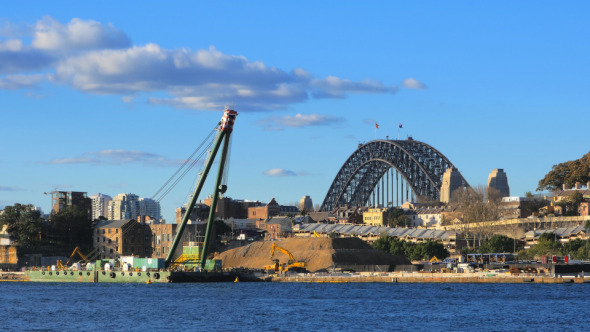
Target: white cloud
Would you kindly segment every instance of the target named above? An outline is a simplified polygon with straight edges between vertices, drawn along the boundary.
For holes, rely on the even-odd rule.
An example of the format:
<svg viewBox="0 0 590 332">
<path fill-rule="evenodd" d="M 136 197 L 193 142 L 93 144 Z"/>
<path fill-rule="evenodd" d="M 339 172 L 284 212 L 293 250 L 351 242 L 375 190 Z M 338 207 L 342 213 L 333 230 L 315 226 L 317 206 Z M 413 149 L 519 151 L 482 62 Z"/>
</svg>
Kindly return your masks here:
<svg viewBox="0 0 590 332">
<path fill-rule="evenodd" d="M 159 165 L 176 165 L 182 162 L 178 160 L 171 160 L 163 156 L 147 152 L 132 150 L 120 150 L 108 149 L 95 152 L 88 152 L 79 157 L 56 159 L 50 161 L 50 164 L 104 164 L 117 165 L 133 163 L 137 163 Z"/>
<path fill-rule="evenodd" d="M 4 42 L 0 42 L 0 51 L 18 52 L 22 50 L 23 49 L 23 45 L 21 40 L 13 39 Z"/>
<path fill-rule="evenodd" d="M 271 169 L 264 172 L 265 175 L 273 177 L 292 176 L 296 176 L 298 175 L 294 172 L 293 171 L 279 168 L 274 168 L 276 169 Z"/>
<path fill-rule="evenodd" d="M 113 27 L 110 23 L 106 26 L 98 22 L 91 20 L 86 21 L 76 18 L 72 19 L 66 26 L 47 15 L 37 22 L 34 28 L 33 40 L 31 44 L 34 48 L 46 50 L 80 50 L 127 47 L 131 45 L 130 39 L 121 31 Z"/>
<path fill-rule="evenodd" d="M 261 120 L 257 124 L 261 125 L 270 130 L 279 130 L 285 127 L 294 127 L 298 128 L 312 126 L 326 126 L 335 125 L 344 122 L 344 118 L 318 114 L 314 114 L 304 115 L 299 113 L 294 116 L 282 116 L 284 117 L 271 116 Z"/>
<path fill-rule="evenodd" d="M 413 78 L 409 78 L 405 80 L 404 79 L 403 84 L 404 86 L 411 89 L 420 89 L 418 90 L 426 89 L 426 85 L 423 83 Z"/>
<path fill-rule="evenodd" d="M 34 24 L 23 39 L 14 39 L 16 29 L 8 24 L 0 32 L 10 36 L 9 40 L 0 43 L 0 78 L 3 83 L 0 88 L 26 88 L 26 84 L 9 84 L 9 79 L 1 74 L 23 74 L 43 70 L 50 83 L 70 85 L 74 89 L 97 94 L 119 94 L 125 103 L 132 102 L 131 96 L 143 95 L 149 104 L 201 110 L 220 110 L 228 103 L 233 103 L 241 111 L 263 111 L 285 109 L 296 103 L 302 103 L 312 98 L 344 98 L 351 94 L 368 93 L 395 93 L 398 89 L 373 80 L 354 81 L 336 76 L 317 78 L 303 68 L 296 68 L 289 71 L 269 66 L 260 61 L 252 61 L 243 56 L 225 54 L 213 47 L 194 51 L 187 49 L 165 49 L 156 44 L 132 45 L 130 39 L 125 33 L 109 24 L 75 18 L 65 25 L 47 15 Z M 280 126 L 292 126 L 321 125 L 323 119 L 303 118 L 279 119 Z M 30 46 L 23 41 L 31 39 Z"/>
<path fill-rule="evenodd" d="M 36 74 L 32 75 L 7 75 L 3 77 L 0 77 L 0 89 L 7 89 L 9 90 L 14 89 L 18 89 L 34 87 L 40 82 L 44 80 L 45 76 L 40 74 Z"/>
</svg>

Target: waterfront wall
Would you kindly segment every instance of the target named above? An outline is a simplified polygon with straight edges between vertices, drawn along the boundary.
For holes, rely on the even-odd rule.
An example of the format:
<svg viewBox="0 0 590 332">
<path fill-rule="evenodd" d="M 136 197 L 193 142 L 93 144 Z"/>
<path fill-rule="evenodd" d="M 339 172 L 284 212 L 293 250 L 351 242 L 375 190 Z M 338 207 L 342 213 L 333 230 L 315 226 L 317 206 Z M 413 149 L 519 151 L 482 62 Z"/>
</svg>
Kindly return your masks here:
<svg viewBox="0 0 590 332">
<path fill-rule="evenodd" d="M 392 273 L 380 275 L 354 275 L 350 276 L 320 275 L 300 276 L 278 277 L 272 277 L 271 281 L 276 282 L 297 282 L 330 283 L 436 283 L 541 283 L 548 284 L 571 283 L 590 283 L 590 278 L 576 277 L 555 277 L 548 275 L 521 275 L 482 273 Z"/>
</svg>

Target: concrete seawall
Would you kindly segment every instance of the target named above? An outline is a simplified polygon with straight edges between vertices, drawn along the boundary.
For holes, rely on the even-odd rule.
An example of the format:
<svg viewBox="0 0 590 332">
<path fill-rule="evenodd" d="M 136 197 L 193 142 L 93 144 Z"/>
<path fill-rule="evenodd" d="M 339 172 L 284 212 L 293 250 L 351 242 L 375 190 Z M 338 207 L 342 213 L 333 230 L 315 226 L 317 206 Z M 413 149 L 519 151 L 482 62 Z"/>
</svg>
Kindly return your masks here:
<svg viewBox="0 0 590 332">
<path fill-rule="evenodd" d="M 272 277 L 270 281 L 277 282 L 300 282 L 323 283 L 545 283 L 550 284 L 573 283 L 590 283 L 590 278 L 572 277 L 556 277 L 545 275 L 519 275 L 484 273 L 407 273 L 403 274 L 399 273 L 389 273 L 381 275 L 340 275 L 336 276 L 327 274 L 323 275 L 276 276 Z"/>
</svg>

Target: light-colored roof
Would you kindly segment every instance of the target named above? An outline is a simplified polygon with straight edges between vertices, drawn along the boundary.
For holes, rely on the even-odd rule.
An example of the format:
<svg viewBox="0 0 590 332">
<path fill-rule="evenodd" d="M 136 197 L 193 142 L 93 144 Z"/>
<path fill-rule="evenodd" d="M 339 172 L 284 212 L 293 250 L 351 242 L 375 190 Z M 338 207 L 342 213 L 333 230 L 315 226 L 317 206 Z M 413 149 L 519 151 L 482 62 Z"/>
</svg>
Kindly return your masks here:
<svg viewBox="0 0 590 332">
<path fill-rule="evenodd" d="M 533 238 L 537 239 L 544 233 L 554 233 L 558 237 L 562 238 L 571 236 L 579 233 L 585 230 L 584 226 L 575 226 L 577 227 L 560 228 L 544 230 L 535 230 L 524 233 L 526 238 Z"/>
<path fill-rule="evenodd" d="M 455 235 L 456 232 L 430 229 L 402 228 L 396 228 L 380 226 L 372 226 L 329 224 L 314 223 L 312 224 L 302 224 L 300 228 L 301 233 L 302 232 L 334 233 L 356 235 L 379 235 L 385 233 L 389 236 L 402 238 L 403 237 L 422 239 L 438 239 L 445 240 Z"/>
</svg>

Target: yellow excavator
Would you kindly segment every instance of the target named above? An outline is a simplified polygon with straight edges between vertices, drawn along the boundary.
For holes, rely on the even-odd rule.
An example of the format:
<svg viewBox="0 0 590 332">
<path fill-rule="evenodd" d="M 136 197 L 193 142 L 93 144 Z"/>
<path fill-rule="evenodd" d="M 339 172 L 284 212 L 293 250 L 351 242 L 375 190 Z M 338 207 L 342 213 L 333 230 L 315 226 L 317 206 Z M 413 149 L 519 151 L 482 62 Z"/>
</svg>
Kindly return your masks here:
<svg viewBox="0 0 590 332">
<path fill-rule="evenodd" d="M 66 270 L 69 265 L 71 261 L 77 253 L 85 262 L 89 262 L 89 259 L 83 254 L 78 246 L 77 245 L 68 260 L 65 264 L 62 264 L 61 260 L 57 260 L 57 268 L 60 270 Z"/>
<path fill-rule="evenodd" d="M 275 273 L 281 271 L 292 271 L 301 272 L 306 271 L 306 263 L 301 261 L 296 261 L 291 253 L 287 250 L 279 246 L 272 242 L 270 260 L 274 260 L 274 264 L 264 266 L 264 269 L 268 272 L 274 271 Z M 286 264 L 280 264 L 278 259 L 274 259 L 275 250 L 278 250 L 288 256 L 290 258 Z"/>
</svg>

